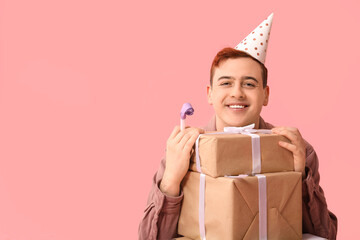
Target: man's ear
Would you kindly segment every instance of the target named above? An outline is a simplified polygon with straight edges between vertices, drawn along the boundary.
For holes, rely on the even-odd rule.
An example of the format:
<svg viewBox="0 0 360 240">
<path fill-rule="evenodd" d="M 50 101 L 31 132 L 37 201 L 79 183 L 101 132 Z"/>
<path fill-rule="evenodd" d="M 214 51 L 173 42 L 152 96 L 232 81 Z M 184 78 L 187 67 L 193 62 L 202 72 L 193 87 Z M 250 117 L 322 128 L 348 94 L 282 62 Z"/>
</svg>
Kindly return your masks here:
<svg viewBox="0 0 360 240">
<path fill-rule="evenodd" d="M 208 102 L 211 106 L 213 104 L 212 99 L 212 89 L 210 85 L 207 85 L 207 94 Z"/>
<path fill-rule="evenodd" d="M 269 93 L 270 89 L 269 91 L 269 86 L 266 86 L 264 90 L 263 88 L 264 92 L 264 96 L 265 95 L 263 106 L 267 106 L 269 101 Z"/>
</svg>

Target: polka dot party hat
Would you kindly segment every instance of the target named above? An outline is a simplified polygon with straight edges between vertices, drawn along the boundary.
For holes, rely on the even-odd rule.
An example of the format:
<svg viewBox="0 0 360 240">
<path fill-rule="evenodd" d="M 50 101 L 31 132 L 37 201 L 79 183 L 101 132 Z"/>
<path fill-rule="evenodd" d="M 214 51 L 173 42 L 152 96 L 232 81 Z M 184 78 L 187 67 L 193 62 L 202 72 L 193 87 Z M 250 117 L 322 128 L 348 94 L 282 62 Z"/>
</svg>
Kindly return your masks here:
<svg viewBox="0 0 360 240">
<path fill-rule="evenodd" d="M 265 63 L 266 55 L 266 51 L 270 34 L 272 23 L 273 17 L 273 13 L 271 13 L 263 22 L 238 44 L 235 48 L 236 49 L 247 53 L 264 64 Z"/>
</svg>

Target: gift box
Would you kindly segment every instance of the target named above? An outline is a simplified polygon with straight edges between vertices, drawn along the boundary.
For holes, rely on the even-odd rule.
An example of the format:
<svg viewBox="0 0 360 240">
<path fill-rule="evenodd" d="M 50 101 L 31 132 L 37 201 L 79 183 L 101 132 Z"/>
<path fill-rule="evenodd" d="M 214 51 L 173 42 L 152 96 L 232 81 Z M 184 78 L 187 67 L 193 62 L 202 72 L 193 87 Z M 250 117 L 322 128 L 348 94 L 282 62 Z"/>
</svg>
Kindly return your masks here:
<svg viewBox="0 0 360 240">
<path fill-rule="evenodd" d="M 249 176 L 238 178 L 223 177 L 213 178 L 209 176 L 203 175 L 205 188 L 203 197 L 204 197 L 203 215 L 200 219 L 203 218 L 206 239 L 220 239 L 227 240 L 242 239 L 246 240 L 259 239 L 259 231 L 263 231 L 265 226 L 266 234 L 268 239 L 302 239 L 302 203 L 301 180 L 301 173 L 295 172 L 283 172 L 277 173 L 258 174 L 265 177 L 265 189 L 262 194 L 261 199 L 265 199 L 265 206 L 263 201 L 259 203 L 259 181 L 258 176 Z M 178 234 L 194 239 L 200 239 L 200 232 L 201 226 L 199 223 L 199 204 L 201 209 L 201 202 L 199 203 L 200 178 L 200 173 L 189 171 L 182 182 L 182 187 L 184 195 L 178 226 Z M 264 210 L 266 217 L 264 223 Z"/>
<path fill-rule="evenodd" d="M 264 173 L 288 171 L 294 171 L 294 165 L 292 153 L 278 144 L 279 141 L 290 142 L 286 137 L 275 134 L 257 134 L 260 138 L 260 143 L 258 148 L 261 163 L 259 163 L 260 167 L 259 171 L 254 171 L 253 158 L 253 140 L 251 136 L 243 134 L 217 134 L 212 133 L 200 135 L 198 143 L 198 149 L 201 171 L 205 174 L 214 177 L 243 174 Z M 198 171 L 196 164 L 196 147 L 191 157 L 190 170 Z"/>
</svg>

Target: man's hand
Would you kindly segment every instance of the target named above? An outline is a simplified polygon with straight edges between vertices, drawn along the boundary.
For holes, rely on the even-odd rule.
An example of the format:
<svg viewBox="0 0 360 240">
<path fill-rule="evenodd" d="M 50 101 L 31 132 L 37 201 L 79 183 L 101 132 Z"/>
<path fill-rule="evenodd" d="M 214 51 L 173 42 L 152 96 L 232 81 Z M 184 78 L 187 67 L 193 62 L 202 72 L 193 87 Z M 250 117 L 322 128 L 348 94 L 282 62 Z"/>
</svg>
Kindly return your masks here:
<svg viewBox="0 0 360 240">
<path fill-rule="evenodd" d="M 283 142 L 284 141 L 279 141 L 279 145 L 284 148 L 292 152 L 293 153 L 294 161 L 294 165 L 295 171 L 300 172 L 301 172 L 304 179 L 305 175 L 305 171 L 306 153 L 306 145 L 298 129 L 293 127 L 276 127 L 272 129 L 272 132 L 286 137 L 291 141 L 291 143 Z"/>
<path fill-rule="evenodd" d="M 181 131 L 179 126 L 176 126 L 167 141 L 166 156 L 166 165 L 164 173 L 163 178 L 160 185 L 160 190 L 164 193 L 170 196 L 178 196 L 180 189 L 180 184 L 185 175 L 189 168 L 189 162 L 192 148 L 199 134 L 204 133 L 204 129 L 192 128 L 188 127 Z"/>
</svg>

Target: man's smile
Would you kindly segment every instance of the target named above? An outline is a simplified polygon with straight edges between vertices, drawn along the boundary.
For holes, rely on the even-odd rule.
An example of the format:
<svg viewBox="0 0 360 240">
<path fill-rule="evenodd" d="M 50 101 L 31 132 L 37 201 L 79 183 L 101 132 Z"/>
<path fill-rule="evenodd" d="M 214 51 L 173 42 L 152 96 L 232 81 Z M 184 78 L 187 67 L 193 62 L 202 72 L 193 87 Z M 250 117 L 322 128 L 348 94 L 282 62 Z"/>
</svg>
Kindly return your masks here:
<svg viewBox="0 0 360 240">
<path fill-rule="evenodd" d="M 250 104 L 240 103 L 229 103 L 231 104 L 226 104 L 226 107 L 230 108 L 232 110 L 238 111 L 242 111 L 250 106 L 248 105 Z"/>
</svg>

